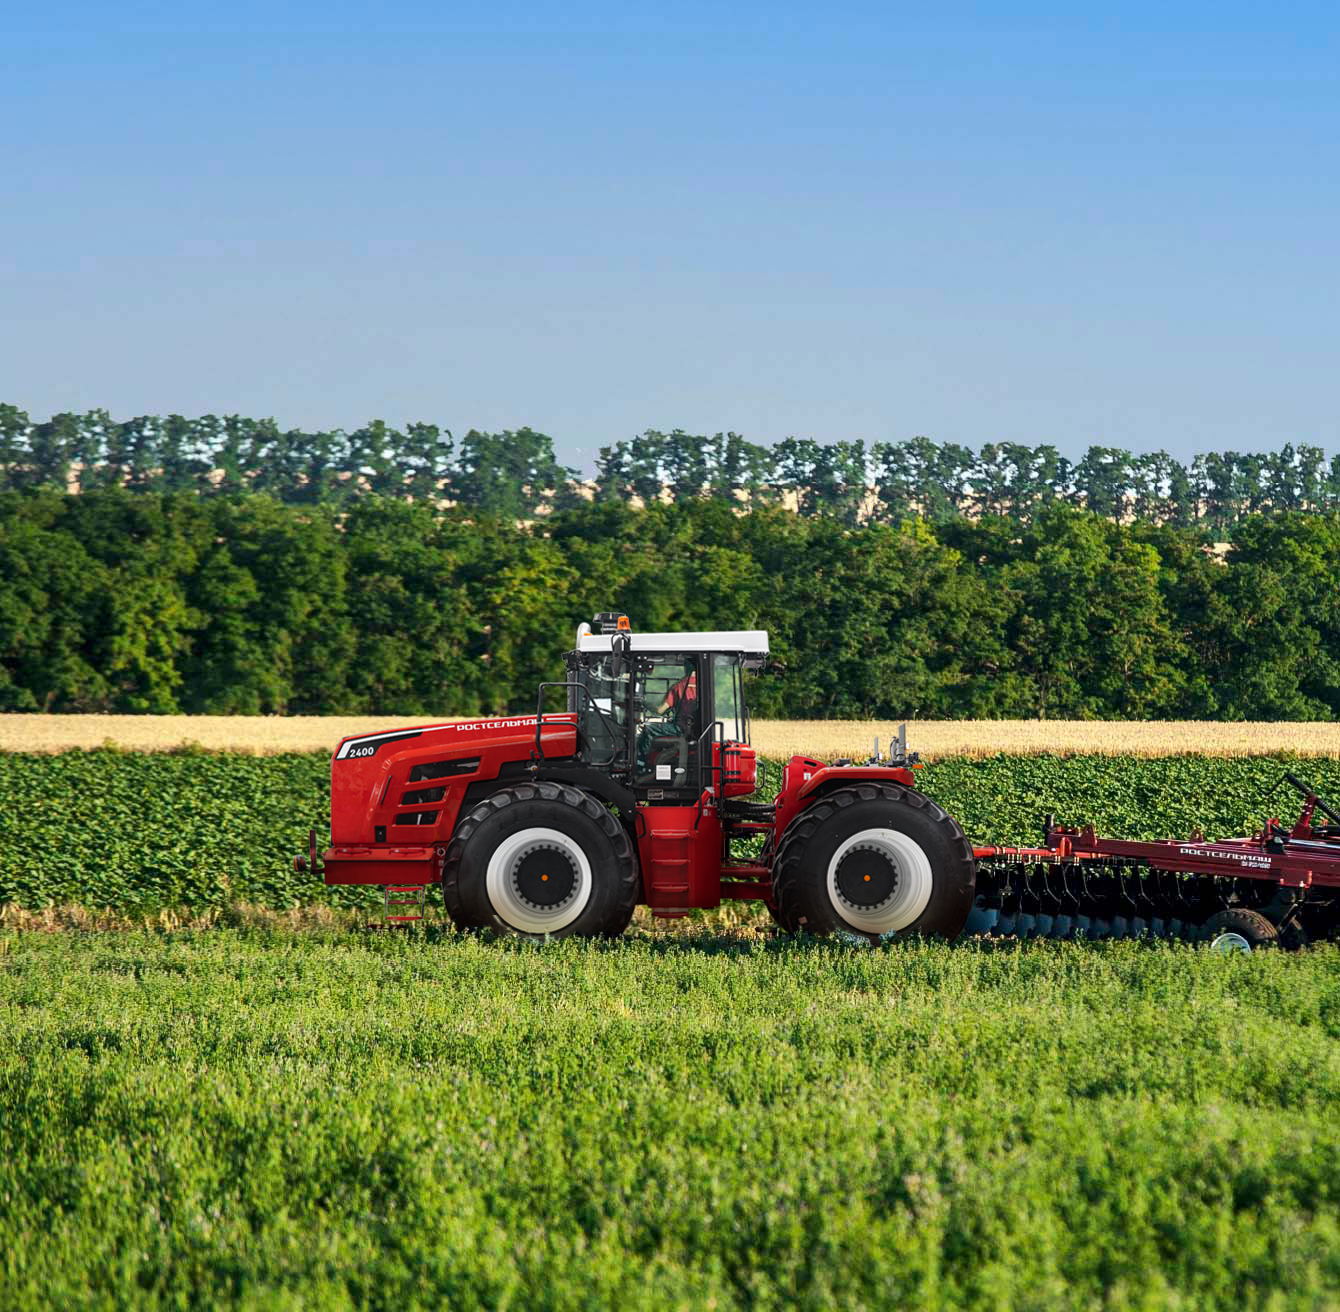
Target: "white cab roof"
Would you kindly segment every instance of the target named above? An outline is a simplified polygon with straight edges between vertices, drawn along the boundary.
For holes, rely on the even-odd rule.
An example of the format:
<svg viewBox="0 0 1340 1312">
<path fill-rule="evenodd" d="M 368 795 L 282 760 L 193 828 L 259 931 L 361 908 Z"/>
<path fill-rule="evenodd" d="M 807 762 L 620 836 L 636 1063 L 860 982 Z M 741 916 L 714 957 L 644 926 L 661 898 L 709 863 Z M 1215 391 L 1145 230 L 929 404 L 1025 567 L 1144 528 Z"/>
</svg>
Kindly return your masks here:
<svg viewBox="0 0 1340 1312">
<path fill-rule="evenodd" d="M 738 653 L 753 656 L 767 655 L 769 651 L 768 635 L 767 631 L 739 631 L 650 633 L 631 631 L 631 647 L 633 651 L 664 652 L 715 652 Z M 576 649 L 581 652 L 609 652 L 614 634 L 608 633 L 596 635 L 579 630 Z"/>
</svg>

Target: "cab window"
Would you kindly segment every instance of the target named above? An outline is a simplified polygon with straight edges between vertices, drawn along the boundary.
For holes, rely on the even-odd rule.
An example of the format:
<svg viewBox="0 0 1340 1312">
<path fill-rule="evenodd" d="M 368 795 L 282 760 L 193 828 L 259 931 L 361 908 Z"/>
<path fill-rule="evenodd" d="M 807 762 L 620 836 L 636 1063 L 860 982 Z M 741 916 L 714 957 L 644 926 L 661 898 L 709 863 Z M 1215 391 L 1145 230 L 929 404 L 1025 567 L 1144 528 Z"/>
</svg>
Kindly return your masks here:
<svg viewBox="0 0 1340 1312">
<path fill-rule="evenodd" d="M 637 692 L 637 784 L 649 786 L 685 787 L 694 784 L 697 742 L 704 726 L 700 712 L 697 660 L 691 656 L 659 655 L 651 659 L 651 667 L 640 674 Z"/>
<path fill-rule="evenodd" d="M 606 656 L 592 662 L 589 669 L 581 678 L 590 693 L 590 701 L 583 697 L 574 698 L 573 706 L 578 714 L 578 723 L 591 746 L 591 759 L 604 765 L 626 758 L 626 714 L 628 673 L 626 667 L 616 680 L 611 673 L 611 658 Z"/>
<path fill-rule="evenodd" d="M 722 724 L 722 733 L 725 739 L 743 743 L 746 738 L 741 707 L 738 661 L 732 656 L 717 655 L 713 660 L 714 718 Z"/>
</svg>

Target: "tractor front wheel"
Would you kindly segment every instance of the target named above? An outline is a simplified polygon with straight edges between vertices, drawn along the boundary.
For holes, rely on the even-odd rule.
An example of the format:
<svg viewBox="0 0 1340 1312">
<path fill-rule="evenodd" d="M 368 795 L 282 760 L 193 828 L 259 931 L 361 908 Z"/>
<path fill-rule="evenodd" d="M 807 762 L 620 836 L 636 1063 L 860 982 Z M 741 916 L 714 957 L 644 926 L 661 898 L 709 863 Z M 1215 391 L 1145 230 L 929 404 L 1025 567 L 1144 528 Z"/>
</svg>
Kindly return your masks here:
<svg viewBox="0 0 1340 1312">
<path fill-rule="evenodd" d="M 773 868 L 774 916 L 786 928 L 820 935 L 847 932 L 875 941 L 891 935 L 918 934 L 954 938 L 962 931 L 974 901 L 975 869 L 972 851 L 958 823 L 921 793 L 900 786 L 869 783 L 850 786 L 824 796 L 792 821 L 781 841 Z"/>
<path fill-rule="evenodd" d="M 444 860 L 442 878 L 444 904 L 458 928 L 487 928 L 531 938 L 616 935 L 627 929 L 640 893 L 636 855 L 625 829 L 605 805 L 582 790 L 549 781 L 502 788 L 479 803 L 458 822 Z"/>
</svg>

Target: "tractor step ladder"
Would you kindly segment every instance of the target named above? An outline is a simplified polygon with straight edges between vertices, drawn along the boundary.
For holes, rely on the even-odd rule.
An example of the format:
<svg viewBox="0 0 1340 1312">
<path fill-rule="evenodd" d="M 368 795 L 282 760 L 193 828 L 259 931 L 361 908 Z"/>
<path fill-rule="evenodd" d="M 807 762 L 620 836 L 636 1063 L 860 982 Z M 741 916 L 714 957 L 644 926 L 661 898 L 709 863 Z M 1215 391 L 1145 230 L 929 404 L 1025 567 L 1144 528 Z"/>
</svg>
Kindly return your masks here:
<svg viewBox="0 0 1340 1312">
<path fill-rule="evenodd" d="M 660 893 L 685 896 L 689 893 L 689 846 L 691 834 L 678 830 L 650 830 L 653 875 L 650 886 Z"/>
<path fill-rule="evenodd" d="M 385 918 L 387 922 L 395 923 L 416 922 L 424 919 L 424 908 L 427 885 L 384 886 Z"/>
<path fill-rule="evenodd" d="M 690 849 L 691 833 L 679 830 L 649 830 L 650 878 L 644 886 L 653 915 L 662 918 L 678 918 L 687 914 L 689 909 L 690 871 Z"/>
</svg>

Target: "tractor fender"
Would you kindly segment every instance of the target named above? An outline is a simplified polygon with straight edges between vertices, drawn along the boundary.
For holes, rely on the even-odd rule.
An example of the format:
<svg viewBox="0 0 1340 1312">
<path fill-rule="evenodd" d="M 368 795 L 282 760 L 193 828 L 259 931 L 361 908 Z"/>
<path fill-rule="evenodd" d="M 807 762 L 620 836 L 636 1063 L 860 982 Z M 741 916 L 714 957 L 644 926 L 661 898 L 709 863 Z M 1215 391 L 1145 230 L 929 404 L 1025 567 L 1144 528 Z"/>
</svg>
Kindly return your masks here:
<svg viewBox="0 0 1340 1312">
<path fill-rule="evenodd" d="M 914 777 L 910 769 L 902 767 L 876 767 L 826 766 L 810 775 L 797 792 L 797 800 L 801 801 L 834 785 L 842 786 L 859 781 L 897 782 L 909 787 L 915 787 Z"/>
<path fill-rule="evenodd" d="M 465 789 L 456 820 L 464 816 L 473 806 L 500 788 L 531 781 L 553 781 L 577 787 L 598 798 L 608 806 L 617 808 L 619 816 L 631 831 L 638 813 L 634 793 L 604 772 L 575 760 L 550 759 L 533 769 L 533 763 L 520 760 L 504 763 L 496 777 L 475 780 Z"/>
<path fill-rule="evenodd" d="M 834 789 L 860 782 L 895 783 L 915 789 L 914 777 L 910 769 L 904 767 L 874 766 L 834 766 L 806 757 L 793 757 L 784 769 L 782 792 L 777 796 L 775 814 L 775 835 L 778 843 L 792 822 L 809 806 Z"/>
<path fill-rule="evenodd" d="M 578 763 L 566 764 L 547 764 L 540 766 L 534 777 L 541 780 L 551 780 L 570 784 L 596 796 L 610 806 L 617 807 L 626 824 L 631 825 L 633 816 L 638 815 L 634 793 L 600 770 Z"/>
</svg>

